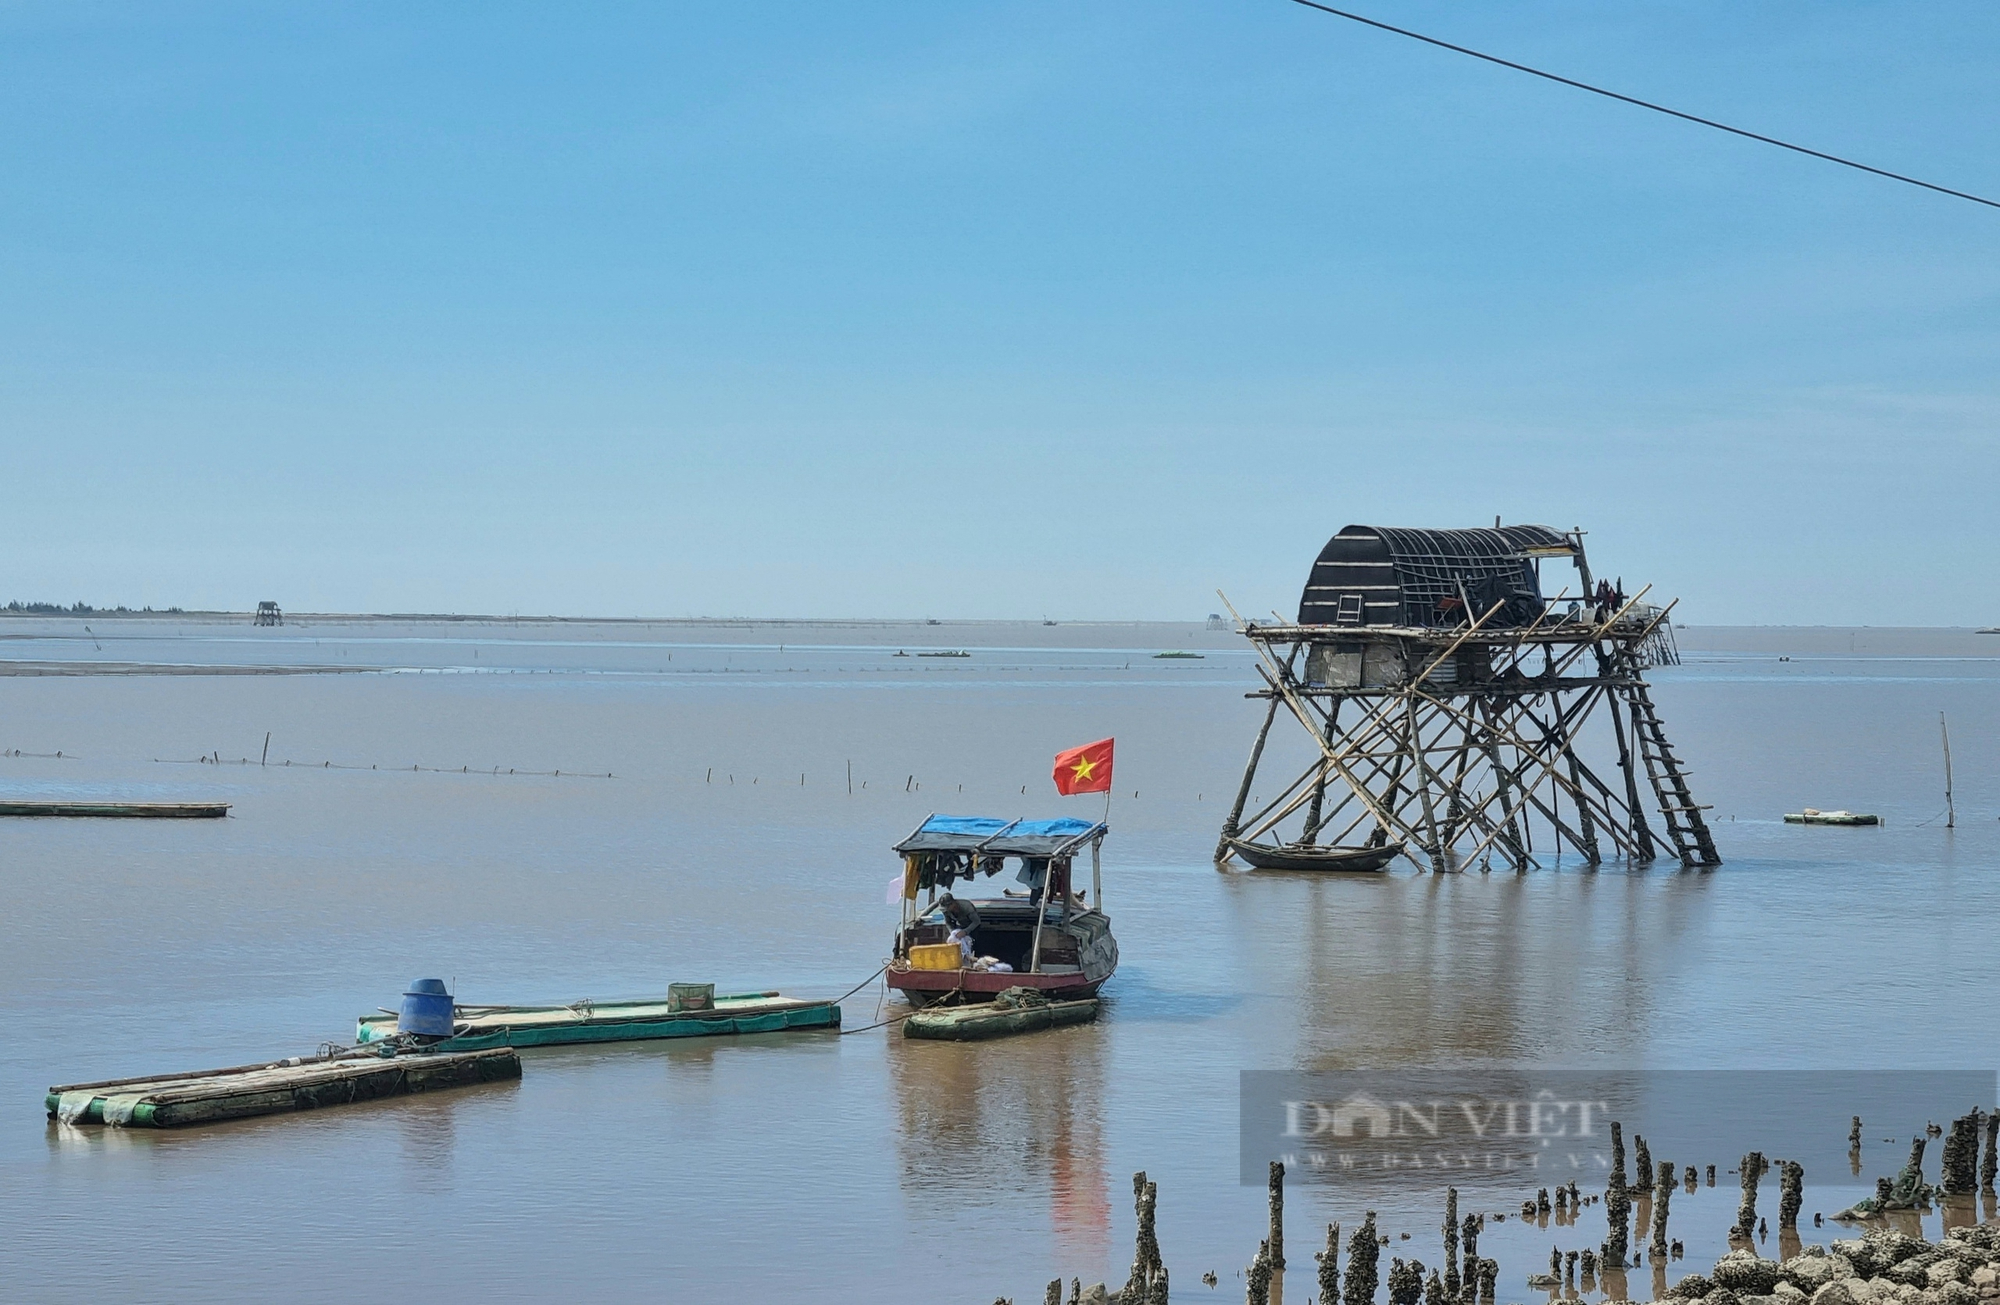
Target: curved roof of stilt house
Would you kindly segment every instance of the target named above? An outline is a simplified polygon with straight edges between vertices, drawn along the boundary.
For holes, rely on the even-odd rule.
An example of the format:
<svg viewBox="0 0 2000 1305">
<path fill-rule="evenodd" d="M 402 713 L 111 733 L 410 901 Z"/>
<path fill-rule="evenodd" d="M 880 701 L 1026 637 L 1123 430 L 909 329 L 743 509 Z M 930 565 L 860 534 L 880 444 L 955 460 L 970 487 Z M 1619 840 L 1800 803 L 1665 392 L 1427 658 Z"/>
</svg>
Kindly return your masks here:
<svg viewBox="0 0 2000 1305">
<path fill-rule="evenodd" d="M 1543 556 L 1572 556 L 1579 550 L 1573 537 L 1541 525 L 1464 529 L 1430 529 L 1347 525 L 1320 552 L 1301 597 L 1298 620 L 1301 625 L 1437 627 L 1462 624 L 1462 604 L 1468 600 L 1480 612 L 1503 600 L 1508 607 L 1488 622 L 1489 626 L 1527 624 L 1544 606 L 1534 560 Z"/>
</svg>

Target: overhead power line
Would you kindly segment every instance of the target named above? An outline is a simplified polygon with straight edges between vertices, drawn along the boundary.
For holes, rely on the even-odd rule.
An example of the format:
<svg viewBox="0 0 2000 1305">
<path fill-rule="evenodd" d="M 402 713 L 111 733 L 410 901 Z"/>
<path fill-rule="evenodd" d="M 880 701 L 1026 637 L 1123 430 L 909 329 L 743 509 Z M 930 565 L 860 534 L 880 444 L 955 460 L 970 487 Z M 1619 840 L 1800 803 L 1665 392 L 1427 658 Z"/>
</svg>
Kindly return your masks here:
<svg viewBox="0 0 2000 1305">
<path fill-rule="evenodd" d="M 1292 0 L 1296 4 L 1420 42 L 1679 119 L 1882 177 L 1994 208 L 2000 208 L 1999 201 L 1964 192 L 1705 118 L 1505 59 L 1310 0 Z"/>
</svg>

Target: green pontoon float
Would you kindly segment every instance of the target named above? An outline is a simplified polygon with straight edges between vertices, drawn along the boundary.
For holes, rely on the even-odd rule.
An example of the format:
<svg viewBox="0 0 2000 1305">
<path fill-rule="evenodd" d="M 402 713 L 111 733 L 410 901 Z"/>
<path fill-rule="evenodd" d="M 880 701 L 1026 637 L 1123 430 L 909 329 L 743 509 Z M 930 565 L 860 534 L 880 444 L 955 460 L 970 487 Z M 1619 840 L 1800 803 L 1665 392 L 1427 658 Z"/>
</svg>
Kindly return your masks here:
<svg viewBox="0 0 2000 1305">
<path fill-rule="evenodd" d="M 673 984 L 665 998 L 621 1001 L 582 1000 L 564 1005 L 457 1005 L 437 980 L 419 980 L 405 996 L 402 1011 L 362 1016 L 357 1025 L 356 1044 L 381 1042 L 401 1033 L 416 1033 L 432 1051 L 461 1051 L 839 1028 L 841 1009 L 834 1001 L 790 998 L 774 991 L 714 996 L 712 984 Z"/>
</svg>

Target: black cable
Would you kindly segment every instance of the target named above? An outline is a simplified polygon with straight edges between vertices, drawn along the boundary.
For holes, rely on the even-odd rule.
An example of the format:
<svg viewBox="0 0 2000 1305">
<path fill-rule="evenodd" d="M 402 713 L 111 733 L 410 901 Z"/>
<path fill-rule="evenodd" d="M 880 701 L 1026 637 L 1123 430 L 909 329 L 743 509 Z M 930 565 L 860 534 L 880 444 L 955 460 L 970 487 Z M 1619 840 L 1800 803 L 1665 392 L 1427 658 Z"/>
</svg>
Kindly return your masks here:
<svg viewBox="0 0 2000 1305">
<path fill-rule="evenodd" d="M 1990 207 L 2000 208 L 2000 202 L 1903 175 L 1680 111 L 1458 45 L 1311 0 L 1292 0 L 1293 3 L 1424 43 L 1652 111 L 1886 178 Z"/>
</svg>

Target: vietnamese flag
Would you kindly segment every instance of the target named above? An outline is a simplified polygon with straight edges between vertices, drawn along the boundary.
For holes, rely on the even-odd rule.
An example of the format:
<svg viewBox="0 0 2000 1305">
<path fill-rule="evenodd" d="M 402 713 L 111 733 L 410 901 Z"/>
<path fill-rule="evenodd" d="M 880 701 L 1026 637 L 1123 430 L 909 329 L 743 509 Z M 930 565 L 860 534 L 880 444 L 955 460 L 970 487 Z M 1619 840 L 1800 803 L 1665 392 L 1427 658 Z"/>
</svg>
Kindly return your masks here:
<svg viewBox="0 0 2000 1305">
<path fill-rule="evenodd" d="M 1108 738 L 1058 753 L 1054 762 L 1053 778 L 1060 795 L 1069 795 L 1110 791 L 1112 782 L 1114 739 Z"/>
</svg>

